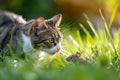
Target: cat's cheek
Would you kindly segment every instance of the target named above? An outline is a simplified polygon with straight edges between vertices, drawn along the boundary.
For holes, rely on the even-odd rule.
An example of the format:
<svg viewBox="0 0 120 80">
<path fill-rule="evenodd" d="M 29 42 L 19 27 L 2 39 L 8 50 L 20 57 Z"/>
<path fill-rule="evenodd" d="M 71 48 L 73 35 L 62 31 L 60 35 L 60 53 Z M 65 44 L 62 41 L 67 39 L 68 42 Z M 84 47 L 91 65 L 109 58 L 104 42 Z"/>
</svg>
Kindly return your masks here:
<svg viewBox="0 0 120 80">
<path fill-rule="evenodd" d="M 52 55 L 60 51 L 62 47 L 61 44 L 61 43 L 60 41 L 57 45 L 49 49 L 45 49 L 45 50 L 48 54 Z"/>
<path fill-rule="evenodd" d="M 51 55 L 54 55 L 57 51 L 56 50 L 46 49 L 44 51 Z"/>
</svg>

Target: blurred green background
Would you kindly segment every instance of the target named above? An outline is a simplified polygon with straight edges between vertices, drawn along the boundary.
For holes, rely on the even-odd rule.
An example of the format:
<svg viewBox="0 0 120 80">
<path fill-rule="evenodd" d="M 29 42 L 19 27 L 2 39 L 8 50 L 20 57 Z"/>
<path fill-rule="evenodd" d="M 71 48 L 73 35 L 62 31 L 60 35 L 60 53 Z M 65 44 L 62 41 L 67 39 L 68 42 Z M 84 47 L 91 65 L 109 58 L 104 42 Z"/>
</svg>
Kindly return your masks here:
<svg viewBox="0 0 120 80">
<path fill-rule="evenodd" d="M 42 16 L 48 18 L 46 17 L 52 16 L 57 13 L 57 9 L 54 4 L 53 1 L 54 0 L 1 0 L 3 1 L 0 0 L 0 9 L 2 10 L 6 10 L 14 12 L 21 15 L 25 18 L 27 19 L 36 18 L 40 16 Z"/>
<path fill-rule="evenodd" d="M 1 11 L 5 10 L 14 12 L 21 15 L 26 19 L 28 20 L 34 18 L 40 17 L 41 16 L 45 18 L 49 18 L 59 13 L 63 14 L 63 22 L 66 23 L 70 24 L 70 25 L 82 22 L 84 23 L 85 21 L 83 15 L 83 13 L 86 13 L 89 17 L 93 19 L 93 21 L 95 21 L 97 17 L 98 18 L 100 14 L 99 13 L 99 9 L 101 9 L 105 18 L 106 18 L 108 21 L 114 8 L 116 4 L 118 4 L 120 1 L 120 0 L 91 0 L 93 1 L 89 0 L 0 0 L 0 9 Z M 119 6 L 116 17 L 115 18 L 115 26 L 118 26 L 120 23 L 120 11 Z"/>
</svg>

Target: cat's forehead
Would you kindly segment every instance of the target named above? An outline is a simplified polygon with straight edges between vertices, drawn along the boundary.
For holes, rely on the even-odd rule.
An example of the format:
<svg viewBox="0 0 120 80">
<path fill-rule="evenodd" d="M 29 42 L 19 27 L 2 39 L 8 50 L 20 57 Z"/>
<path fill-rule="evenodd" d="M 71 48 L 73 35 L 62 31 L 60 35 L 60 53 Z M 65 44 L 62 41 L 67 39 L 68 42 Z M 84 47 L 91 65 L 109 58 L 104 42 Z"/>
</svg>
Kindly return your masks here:
<svg viewBox="0 0 120 80">
<path fill-rule="evenodd" d="M 49 38 L 61 38 L 61 34 L 60 31 L 54 28 L 50 28 L 42 30 L 37 30 L 37 32 L 36 32 L 38 36 L 46 39 Z"/>
</svg>

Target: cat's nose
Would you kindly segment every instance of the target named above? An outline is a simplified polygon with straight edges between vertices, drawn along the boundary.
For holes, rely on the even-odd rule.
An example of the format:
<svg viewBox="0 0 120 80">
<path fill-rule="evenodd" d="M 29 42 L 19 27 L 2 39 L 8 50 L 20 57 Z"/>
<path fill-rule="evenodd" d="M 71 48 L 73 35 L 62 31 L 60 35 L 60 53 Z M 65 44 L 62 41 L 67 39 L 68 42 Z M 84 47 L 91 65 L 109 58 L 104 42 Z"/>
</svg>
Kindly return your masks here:
<svg viewBox="0 0 120 80">
<path fill-rule="evenodd" d="M 60 48 L 57 48 L 58 53 L 60 50 Z"/>
<path fill-rule="evenodd" d="M 57 52 L 59 52 L 62 48 L 60 41 L 56 46 Z"/>
</svg>

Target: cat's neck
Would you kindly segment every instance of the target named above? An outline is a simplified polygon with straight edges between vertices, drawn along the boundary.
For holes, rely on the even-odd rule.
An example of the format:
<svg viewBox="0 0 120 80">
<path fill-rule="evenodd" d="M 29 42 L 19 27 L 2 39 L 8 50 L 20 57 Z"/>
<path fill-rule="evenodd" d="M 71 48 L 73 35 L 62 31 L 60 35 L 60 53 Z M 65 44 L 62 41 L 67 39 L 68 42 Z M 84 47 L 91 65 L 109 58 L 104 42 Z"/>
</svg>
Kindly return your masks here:
<svg viewBox="0 0 120 80">
<path fill-rule="evenodd" d="M 24 53 L 34 50 L 34 48 L 32 46 L 31 40 L 29 36 L 26 36 L 22 31 L 21 36 L 22 34 L 23 44 L 23 52 L 26 52 Z"/>
</svg>

